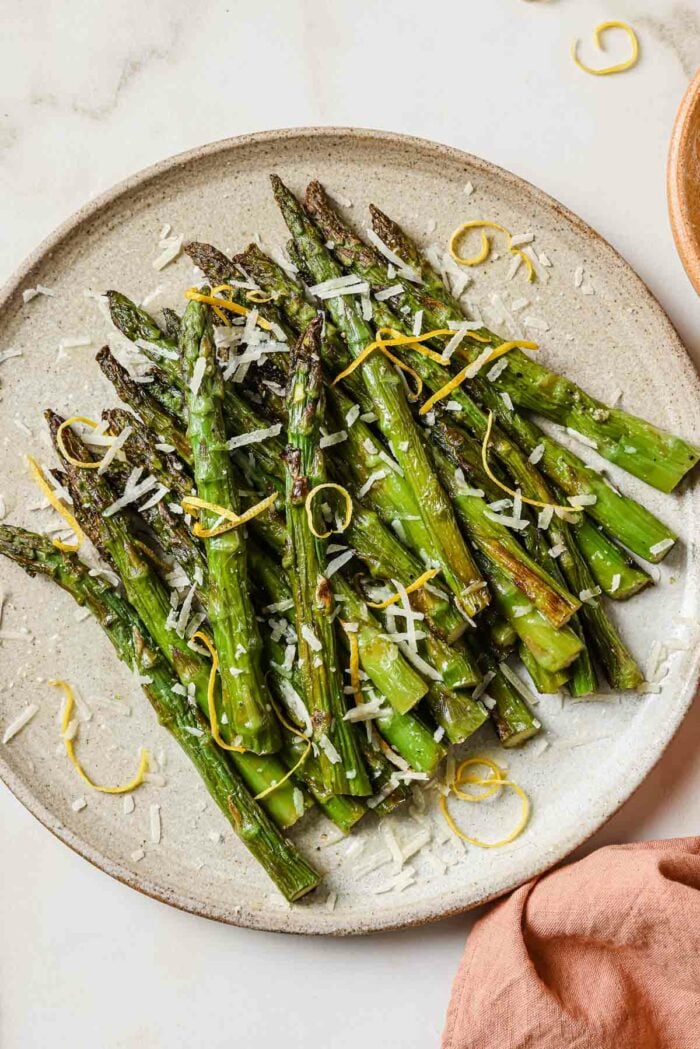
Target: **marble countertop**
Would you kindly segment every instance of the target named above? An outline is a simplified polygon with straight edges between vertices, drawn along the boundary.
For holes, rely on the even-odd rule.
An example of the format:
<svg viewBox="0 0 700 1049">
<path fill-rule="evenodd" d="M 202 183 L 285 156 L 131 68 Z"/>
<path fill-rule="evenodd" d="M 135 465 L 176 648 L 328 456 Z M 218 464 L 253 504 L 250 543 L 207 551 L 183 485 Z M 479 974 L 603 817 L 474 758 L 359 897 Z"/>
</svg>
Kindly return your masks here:
<svg viewBox="0 0 700 1049">
<path fill-rule="evenodd" d="M 205 142 L 257 129 L 326 124 L 369 126 L 425 136 L 481 155 L 532 181 L 580 214 L 628 258 L 665 307 L 693 356 L 700 364 L 700 304 L 676 256 L 667 218 L 664 181 L 667 145 L 677 105 L 700 60 L 700 9 L 696 0 L 491 0 L 487 3 L 398 0 L 280 0 L 249 5 L 237 0 L 156 0 L 103 5 L 84 0 L 50 4 L 28 0 L 5 6 L 0 44 L 0 279 L 4 279 L 44 235 L 88 199 L 144 165 Z M 451 982 L 473 915 L 429 927 L 357 940 L 324 940 L 277 936 L 224 927 L 169 909 L 108 879 L 57 842 L 3 789 L 0 794 L 4 846 L 1 874 L 0 1041 L 4 1049 L 89 1049 L 171 1049 L 184 1045 L 273 1047 L 282 1035 L 289 1049 L 383 1045 L 384 1049 L 425 1049 L 438 1043 Z M 700 824 L 700 711 L 696 706 L 648 780 L 586 848 L 627 840 L 696 833 Z M 573 36 L 587 41 L 598 21 L 625 18 L 638 29 L 643 55 L 636 70 L 616 78 L 590 78 L 573 67 L 568 50 Z"/>
</svg>

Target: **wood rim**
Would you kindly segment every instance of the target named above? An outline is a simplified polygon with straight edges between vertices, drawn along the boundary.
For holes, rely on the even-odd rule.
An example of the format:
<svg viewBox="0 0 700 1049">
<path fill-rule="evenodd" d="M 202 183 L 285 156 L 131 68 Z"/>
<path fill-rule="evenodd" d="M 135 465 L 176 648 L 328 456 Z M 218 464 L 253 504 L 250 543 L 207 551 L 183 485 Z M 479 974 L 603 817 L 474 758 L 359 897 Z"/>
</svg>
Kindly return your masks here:
<svg viewBox="0 0 700 1049">
<path fill-rule="evenodd" d="M 700 295 L 700 69 L 686 91 L 677 114 L 671 138 L 667 170 L 667 192 L 670 221 L 677 250 L 687 274 L 696 291 Z"/>
</svg>

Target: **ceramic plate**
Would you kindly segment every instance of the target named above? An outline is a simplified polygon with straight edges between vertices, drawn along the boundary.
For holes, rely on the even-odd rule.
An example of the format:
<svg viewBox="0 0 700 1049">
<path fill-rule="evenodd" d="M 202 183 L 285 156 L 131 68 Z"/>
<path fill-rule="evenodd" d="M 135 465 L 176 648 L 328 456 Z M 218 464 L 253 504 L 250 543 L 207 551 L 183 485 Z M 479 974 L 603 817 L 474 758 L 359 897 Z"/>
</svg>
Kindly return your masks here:
<svg viewBox="0 0 700 1049">
<path fill-rule="evenodd" d="M 313 818 L 293 835 L 326 874 L 324 889 L 290 909 L 256 868 L 169 737 L 158 728 L 149 706 L 93 621 L 81 620 L 71 599 L 45 580 L 30 580 L 12 564 L 0 560 L 0 585 L 7 598 L 2 622 L 0 724 L 3 729 L 30 702 L 40 707 L 32 721 L 0 751 L 0 773 L 12 792 L 57 836 L 100 868 L 140 891 L 187 910 L 231 923 L 266 929 L 313 933 L 357 933 L 428 921 L 471 907 L 511 889 L 561 859 L 597 829 L 636 788 L 661 755 L 691 702 L 697 678 L 698 650 L 693 633 L 698 611 L 698 559 L 693 554 L 700 504 L 697 488 L 666 497 L 610 467 L 610 476 L 674 527 L 683 540 L 657 572 L 659 584 L 613 612 L 630 647 L 647 669 L 655 640 L 673 641 L 666 674 L 655 693 L 603 696 L 583 703 L 543 697 L 537 709 L 546 739 L 500 755 L 534 802 L 527 831 L 509 846 L 492 851 L 461 847 L 429 809 L 434 842 L 411 859 L 417 881 L 403 892 L 376 893 L 391 871 L 387 865 L 360 877 L 356 867 L 385 848 L 372 818 L 361 824 L 355 836 L 365 844 L 359 860 L 322 820 Z M 275 252 L 285 244 L 285 230 L 270 195 L 267 176 L 275 170 L 298 191 L 315 175 L 323 181 L 355 224 L 364 225 L 370 200 L 396 216 L 418 240 L 444 246 L 450 230 L 467 218 L 489 218 L 518 233 L 534 232 L 534 246 L 552 261 L 537 284 L 527 284 L 523 270 L 509 281 L 510 256 L 495 251 L 487 265 L 475 270 L 465 298 L 492 312 L 507 308 L 516 326 L 535 316 L 542 357 L 606 401 L 621 392 L 623 406 L 689 438 L 700 433 L 700 401 L 695 373 L 669 320 L 641 281 L 607 243 L 562 206 L 519 178 L 457 150 L 406 137 L 361 130 L 307 129 L 268 133 L 220 142 L 164 162 L 123 183 L 67 221 L 19 270 L 0 301 L 0 351 L 13 347 L 23 354 L 2 364 L 2 493 L 8 521 L 41 529 L 53 520 L 27 475 L 24 453 L 52 461 L 41 413 L 45 406 L 94 417 L 114 396 L 93 360 L 97 348 L 116 337 L 86 290 L 120 289 L 139 300 L 161 287 L 153 307 L 182 304 L 182 289 L 191 282 L 192 267 L 184 256 L 159 273 L 152 269 L 163 224 L 188 237 L 213 241 L 226 250 L 240 249 L 255 236 Z M 57 720 L 60 698 L 46 679 L 69 678 L 84 702 L 79 752 L 96 779 L 114 783 L 132 772 L 138 747 L 145 744 L 163 764 L 164 785 L 149 784 L 135 793 L 135 811 L 125 815 L 121 799 L 86 790 L 62 751 Z M 491 836 L 510 827 L 518 812 L 504 801 L 464 814 L 476 834 Z M 395 833 L 405 843 L 419 828 L 409 814 L 394 818 Z M 160 805 L 163 839 L 156 845 L 149 836 L 150 805 Z M 56 292 L 23 305 L 22 290 L 39 283 Z M 499 754 L 486 728 L 467 750 Z M 88 336 L 91 344 L 58 352 L 60 342 Z M 72 804 L 84 796 L 88 805 L 76 812 Z M 328 893 L 338 893 L 334 910 L 327 903 Z"/>
</svg>

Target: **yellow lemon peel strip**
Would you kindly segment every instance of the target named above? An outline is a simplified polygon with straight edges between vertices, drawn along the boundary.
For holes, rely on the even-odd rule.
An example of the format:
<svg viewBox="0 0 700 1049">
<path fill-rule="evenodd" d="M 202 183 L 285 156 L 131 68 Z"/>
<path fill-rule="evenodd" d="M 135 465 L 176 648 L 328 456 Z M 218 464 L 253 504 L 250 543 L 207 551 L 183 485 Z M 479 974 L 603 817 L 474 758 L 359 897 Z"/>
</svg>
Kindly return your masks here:
<svg viewBox="0 0 700 1049">
<path fill-rule="evenodd" d="M 270 786 L 254 796 L 254 800 L 260 800 L 272 793 L 292 777 L 297 770 L 305 763 L 312 749 L 312 744 L 308 737 L 306 736 L 284 717 L 275 702 L 271 699 L 272 706 L 280 722 L 293 734 L 304 741 L 306 744 L 306 749 L 299 759 L 285 774 L 280 780 Z"/>
<path fill-rule="evenodd" d="M 353 510 L 353 506 L 352 499 L 348 491 L 342 486 L 335 483 L 326 482 L 315 486 L 308 494 L 305 501 L 305 507 L 309 529 L 316 538 L 325 539 L 334 534 L 339 534 L 345 531 L 349 525 L 352 518 Z M 346 509 L 342 527 L 322 533 L 316 531 L 313 520 L 313 514 L 312 501 L 316 494 L 322 490 L 328 490 L 328 489 L 337 491 L 341 493 L 345 499 Z"/>
<path fill-rule="evenodd" d="M 469 802 L 478 802 L 494 796 L 500 789 L 500 780 L 502 776 L 502 769 L 495 761 L 484 756 L 464 759 L 460 764 L 451 787 L 452 793 L 461 800 Z M 490 786 L 479 794 L 461 791 L 459 786 L 473 781 L 466 778 L 460 778 L 463 769 L 475 766 L 483 766 L 491 770 L 492 774 L 489 778 Z"/>
<path fill-rule="evenodd" d="M 631 57 L 620 63 L 598 69 L 589 66 L 580 60 L 578 56 L 578 46 L 579 42 L 576 38 L 571 44 L 571 55 L 575 64 L 583 71 L 596 76 L 604 76 L 625 71 L 633 67 L 638 62 L 640 50 L 638 38 L 633 28 L 623 21 L 613 20 L 601 23 L 595 27 L 593 34 L 594 43 L 599 50 L 604 51 L 603 33 L 609 29 L 617 28 L 624 31 L 631 43 L 632 51 Z"/>
<path fill-rule="evenodd" d="M 518 493 L 505 484 L 493 473 L 488 462 L 488 457 L 487 453 L 493 424 L 493 413 L 489 412 L 487 424 L 481 451 L 482 463 L 485 471 L 489 477 L 496 485 L 513 498 L 517 497 Z M 564 511 L 570 514 L 578 512 L 571 505 L 567 506 L 546 502 L 531 499 L 521 494 L 520 496 L 523 503 L 540 508 L 552 507 L 553 510 Z"/>
<path fill-rule="evenodd" d="M 65 552 L 77 552 L 85 539 L 85 535 L 76 519 L 61 502 L 55 491 L 46 480 L 38 463 L 32 456 L 28 454 L 27 459 L 32 477 L 51 505 L 66 522 L 76 535 L 76 544 L 65 543 L 60 540 L 53 540 L 53 546 Z"/>
<path fill-rule="evenodd" d="M 457 334 L 457 330 L 446 328 L 435 329 L 418 335 L 404 335 L 392 328 L 382 327 L 377 330 L 377 335 L 383 346 L 406 346 L 444 366 L 448 364 L 450 359 L 422 344 L 431 339 L 439 337 L 451 338 Z M 466 331 L 465 336 L 478 342 L 485 343 L 489 341 L 487 336 L 480 335 L 473 331 Z"/>
<path fill-rule="evenodd" d="M 268 303 L 274 300 L 274 296 L 272 294 L 268 294 L 257 288 L 246 293 L 246 299 L 255 304 L 263 304 Z"/>
<path fill-rule="evenodd" d="M 244 753 L 246 748 L 226 743 L 220 734 L 215 702 L 215 687 L 219 664 L 219 659 L 217 651 L 210 639 L 201 630 L 192 634 L 191 640 L 200 640 L 208 650 L 212 661 L 208 682 L 207 697 L 208 709 L 211 733 L 216 743 L 224 750 L 239 753 Z"/>
<path fill-rule="evenodd" d="M 430 411 L 434 405 L 459 387 L 469 375 L 472 364 L 470 363 L 430 397 L 419 409 L 419 414 L 423 415 Z M 535 350 L 539 348 L 537 343 L 524 340 L 515 340 L 503 343 L 492 351 L 482 363 L 482 367 L 516 348 Z"/>
<path fill-rule="evenodd" d="M 407 346 L 424 355 L 444 366 L 449 364 L 449 359 L 426 346 L 421 343 L 433 338 L 442 337 L 451 337 L 455 335 L 455 331 L 451 329 L 435 329 L 417 336 L 413 335 L 402 335 L 391 328 L 380 328 L 377 333 L 378 339 L 367 345 L 348 367 L 339 373 L 334 379 L 331 385 L 335 385 L 345 378 L 361 365 L 374 350 L 379 349 L 390 360 L 412 376 L 416 380 L 417 397 L 422 390 L 422 381 L 415 371 L 397 359 L 394 355 L 389 353 L 387 347 L 398 346 Z M 478 342 L 488 342 L 487 338 L 472 332 L 467 332 L 466 336 Z"/>
<path fill-rule="evenodd" d="M 143 748 L 140 749 L 140 759 L 137 771 L 133 778 L 128 783 L 114 787 L 98 785 L 92 781 L 83 769 L 75 753 L 73 740 L 66 738 L 65 734 L 69 725 L 74 704 L 74 695 L 70 684 L 64 680 L 58 679 L 50 679 L 47 684 L 63 689 L 65 697 L 61 720 L 61 730 L 67 755 L 82 779 L 87 785 L 99 792 L 109 794 L 124 794 L 132 791 L 142 784 L 149 767 L 149 758 L 148 751 Z"/>
<path fill-rule="evenodd" d="M 347 637 L 350 651 L 350 661 L 349 665 L 351 685 L 356 705 L 360 705 L 364 702 L 361 689 L 360 674 L 359 644 L 356 632 L 349 630 L 347 624 L 341 620 L 341 625 Z"/>
<path fill-rule="evenodd" d="M 419 577 L 405 587 L 405 592 L 408 594 L 412 593 L 421 588 L 439 573 L 439 569 L 432 568 L 427 570 Z M 397 593 L 380 602 L 367 602 L 367 606 L 380 610 L 385 609 L 401 600 L 401 594 Z"/>
<path fill-rule="evenodd" d="M 187 513 L 196 512 L 203 509 L 225 518 L 227 523 L 209 529 L 203 528 L 199 522 L 195 522 L 192 530 L 194 535 L 200 538 L 212 538 L 227 532 L 248 522 L 271 507 L 278 498 L 278 493 L 274 492 L 263 500 L 239 514 L 229 509 L 196 497 L 185 497 L 181 502 L 182 509 Z"/>
<path fill-rule="evenodd" d="M 421 342 L 431 338 L 446 335 L 453 336 L 456 332 L 446 329 L 437 329 L 419 336 L 403 336 L 388 328 L 380 328 L 377 333 L 379 338 L 366 346 L 351 363 L 333 379 L 331 385 L 334 386 L 353 372 L 377 349 L 396 366 L 414 379 L 416 386 L 416 392 L 409 399 L 416 400 L 420 396 L 423 386 L 422 379 L 413 369 L 391 353 L 388 347 L 393 346 L 411 346 L 417 351 L 443 365 L 448 364 L 448 360 L 428 347 L 420 346 Z M 388 338 L 382 337 L 386 333 L 390 333 L 392 337 Z M 477 341 L 482 341 L 481 337 L 477 337 Z"/>
<path fill-rule="evenodd" d="M 242 316 L 246 316 L 251 313 L 251 309 L 227 299 L 218 298 L 213 295 L 206 295 L 200 292 L 195 288 L 190 288 L 184 293 L 184 297 L 189 300 L 193 300 L 207 304 L 220 311 L 227 310 Z M 272 331 L 272 325 L 262 317 L 257 317 L 257 324 L 262 328 L 269 331 Z M 221 285 L 212 291 L 217 292 L 225 289 L 235 291 L 230 285 Z M 217 314 L 221 317 L 221 312 Z"/>
<path fill-rule="evenodd" d="M 63 434 L 64 430 L 76 422 L 85 424 L 93 429 L 97 429 L 99 425 L 96 421 L 86 417 L 76 415 L 66 419 L 60 425 L 56 433 L 56 443 L 62 455 L 66 461 L 77 467 L 85 469 L 99 469 L 102 464 L 102 460 L 81 461 L 75 458 L 68 453 L 63 440 Z"/>
<path fill-rule="evenodd" d="M 504 838 L 496 842 L 485 842 L 467 835 L 458 827 L 449 811 L 448 804 L 448 795 L 440 795 L 440 806 L 442 814 L 451 830 L 463 841 L 482 848 L 496 848 L 510 843 L 520 835 L 526 826 L 529 818 L 530 810 L 529 798 L 522 788 L 511 780 L 505 778 L 505 771 L 489 758 L 475 757 L 463 761 L 459 766 L 451 783 L 446 785 L 450 791 L 463 800 L 471 802 L 479 802 L 491 797 L 503 788 L 509 788 L 517 794 L 521 801 L 521 815 L 514 829 Z M 482 765 L 491 769 L 491 775 L 487 778 L 465 773 L 466 768 L 475 765 Z M 471 794 L 463 792 L 459 788 L 468 784 L 488 788 L 480 794 Z"/>
<path fill-rule="evenodd" d="M 452 234 L 449 241 L 449 252 L 454 261 L 461 265 L 474 266 L 481 264 L 488 258 L 491 249 L 491 245 L 487 235 L 483 232 L 484 228 L 493 229 L 506 235 L 508 239 L 508 249 L 511 254 L 519 256 L 526 265 L 528 272 L 528 281 L 533 282 L 536 277 L 536 272 L 531 259 L 526 253 L 512 244 L 512 234 L 504 227 L 499 224 L 486 220 L 471 220 L 461 224 Z M 457 249 L 457 245 L 467 231 L 473 229 L 481 229 L 481 249 L 476 255 L 468 257 L 460 255 Z"/>
</svg>

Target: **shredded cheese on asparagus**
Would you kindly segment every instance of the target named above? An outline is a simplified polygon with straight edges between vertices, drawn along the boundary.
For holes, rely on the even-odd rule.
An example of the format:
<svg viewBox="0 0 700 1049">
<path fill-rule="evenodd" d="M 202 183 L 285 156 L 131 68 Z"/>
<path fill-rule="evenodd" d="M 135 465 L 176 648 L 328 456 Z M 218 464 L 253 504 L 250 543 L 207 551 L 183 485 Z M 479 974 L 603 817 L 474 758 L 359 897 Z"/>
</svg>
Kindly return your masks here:
<svg viewBox="0 0 700 1049">
<path fill-rule="evenodd" d="M 576 512 L 572 506 L 565 506 L 531 499 L 504 484 L 493 472 L 488 462 L 488 449 L 493 423 L 493 413 L 489 412 L 487 424 L 481 451 L 482 464 L 486 473 L 495 484 L 514 499 L 519 498 L 522 502 L 535 507 L 544 508 L 553 512 L 557 511 L 569 514 Z"/>
<path fill-rule="evenodd" d="M 40 489 L 51 505 L 66 522 L 74 532 L 76 537 L 75 543 L 69 544 L 57 539 L 52 541 L 54 546 L 65 552 L 77 552 L 85 539 L 85 535 L 75 517 L 61 502 L 56 493 L 46 480 L 38 463 L 32 456 L 28 454 L 27 459 L 31 475 Z"/>
<path fill-rule="evenodd" d="M 625 71 L 633 67 L 637 63 L 640 51 L 638 39 L 634 30 L 630 25 L 622 21 L 610 20 L 601 23 L 595 27 L 593 34 L 594 43 L 599 50 L 604 51 L 603 33 L 609 29 L 616 28 L 623 30 L 628 37 L 632 50 L 631 56 L 622 62 L 598 69 L 592 67 L 581 61 L 578 56 L 578 46 L 579 42 L 576 38 L 571 44 L 571 56 L 575 64 L 583 71 L 596 76 L 604 76 Z"/>
<path fill-rule="evenodd" d="M 333 534 L 339 534 L 344 532 L 348 527 L 352 518 L 353 512 L 353 508 L 352 499 L 348 491 L 342 486 L 335 483 L 326 482 L 315 486 L 308 494 L 305 501 L 305 506 L 309 528 L 312 533 L 316 538 L 325 539 L 329 537 Z M 346 506 L 345 516 L 341 527 L 320 533 L 316 530 L 313 519 L 313 510 L 312 501 L 316 494 L 323 490 L 334 490 L 342 494 L 344 498 Z"/>
<path fill-rule="evenodd" d="M 68 732 L 75 700 L 73 691 L 69 683 L 64 680 L 52 679 L 48 683 L 63 690 L 66 695 L 61 718 L 61 732 L 67 755 L 82 779 L 87 785 L 99 792 L 109 794 L 125 794 L 132 791 L 142 784 L 149 767 L 149 755 L 147 749 L 141 748 L 138 768 L 133 778 L 125 784 L 113 787 L 98 785 L 92 781 L 82 767 L 75 753 L 74 744 L 74 736 Z"/>
<path fill-rule="evenodd" d="M 488 258 L 491 248 L 491 243 L 484 229 L 493 229 L 506 235 L 508 239 L 508 249 L 510 253 L 525 262 L 528 272 L 528 281 L 533 282 L 536 278 L 536 272 L 532 262 L 528 255 L 518 247 L 513 244 L 512 235 L 506 228 L 499 224 L 488 220 L 471 220 L 461 224 L 452 234 L 449 241 L 449 252 L 454 261 L 461 265 L 474 266 L 481 264 Z M 481 229 L 481 247 L 478 253 L 472 256 L 463 256 L 458 253 L 458 244 L 470 229 Z"/>
<path fill-rule="evenodd" d="M 419 414 L 423 415 L 430 411 L 436 403 L 448 396 L 463 383 L 466 379 L 471 378 L 486 364 L 504 355 L 513 349 L 518 348 L 536 350 L 540 347 L 536 343 L 524 340 L 512 340 L 501 344 L 490 352 L 486 352 L 459 372 L 448 382 L 431 396 L 419 409 Z"/>
<path fill-rule="evenodd" d="M 421 588 L 439 573 L 439 569 L 432 568 L 427 570 L 416 579 L 404 588 L 405 594 L 410 594 Z M 398 592 L 380 602 L 367 602 L 368 606 L 380 610 L 382 610 L 402 600 L 402 593 Z"/>
<path fill-rule="evenodd" d="M 224 518 L 226 522 L 209 529 L 205 528 L 197 521 L 193 525 L 193 534 L 200 538 L 212 538 L 245 524 L 271 507 L 278 498 L 278 493 L 275 492 L 239 515 L 229 509 L 196 497 L 185 497 L 181 502 L 181 507 L 185 513 L 192 513 L 203 509 Z"/>
<path fill-rule="evenodd" d="M 440 796 L 439 803 L 443 817 L 454 834 L 467 843 L 483 848 L 496 848 L 510 843 L 520 835 L 526 826 L 529 818 L 530 806 L 529 798 L 519 785 L 506 778 L 505 770 L 489 758 L 482 756 L 476 756 L 462 761 L 456 770 L 452 779 L 446 785 L 447 793 Z M 448 799 L 450 792 L 464 802 L 478 803 L 492 797 L 504 788 L 509 788 L 517 794 L 521 801 L 521 815 L 515 827 L 505 838 L 495 842 L 487 842 L 466 835 L 457 825 L 448 809 Z M 464 771 L 473 766 L 482 766 L 490 769 L 490 775 L 486 778 Z M 478 793 L 459 789 L 466 785 L 486 788 Z"/>
</svg>

